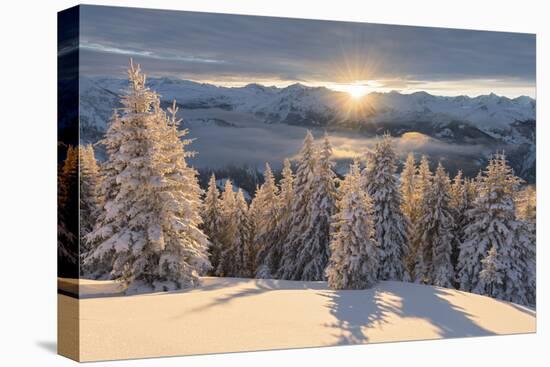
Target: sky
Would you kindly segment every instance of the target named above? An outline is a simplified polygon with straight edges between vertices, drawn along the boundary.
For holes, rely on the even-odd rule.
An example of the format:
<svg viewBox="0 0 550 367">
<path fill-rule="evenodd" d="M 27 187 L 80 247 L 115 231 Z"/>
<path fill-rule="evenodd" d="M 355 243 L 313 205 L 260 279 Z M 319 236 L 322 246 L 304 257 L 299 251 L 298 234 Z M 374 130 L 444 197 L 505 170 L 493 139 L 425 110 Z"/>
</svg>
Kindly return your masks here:
<svg viewBox="0 0 550 367">
<path fill-rule="evenodd" d="M 467 95 L 474 96 L 491 93 L 512 97 L 523 95 L 535 97 L 536 61 L 536 37 L 532 34 L 479 31 L 281 18 L 91 6 L 81 6 L 80 31 L 80 70 L 82 75 L 124 77 L 130 56 L 140 64 L 147 74 L 155 77 L 166 76 L 228 86 L 240 86 L 253 83 L 283 87 L 298 82 L 306 85 L 326 87 L 359 96 L 372 91 L 384 92 L 394 90 L 404 93 L 410 93 L 423 90 L 436 95 Z"/>
</svg>

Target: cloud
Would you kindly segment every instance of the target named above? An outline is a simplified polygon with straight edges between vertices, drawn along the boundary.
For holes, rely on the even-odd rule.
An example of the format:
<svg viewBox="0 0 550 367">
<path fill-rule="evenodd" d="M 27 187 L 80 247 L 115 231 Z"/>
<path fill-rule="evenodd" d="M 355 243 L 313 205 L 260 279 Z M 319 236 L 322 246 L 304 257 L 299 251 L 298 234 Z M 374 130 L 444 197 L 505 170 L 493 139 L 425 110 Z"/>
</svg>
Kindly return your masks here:
<svg viewBox="0 0 550 367">
<path fill-rule="evenodd" d="M 306 133 L 306 128 L 302 127 L 278 124 L 266 124 L 252 115 L 244 113 L 211 109 L 185 110 L 182 116 L 184 120 L 182 127 L 189 127 L 190 137 L 196 139 L 190 147 L 199 153 L 189 162 L 197 167 L 219 168 L 230 165 L 241 166 L 245 165 L 262 168 L 267 161 L 275 169 L 280 169 L 285 158 L 296 159 Z M 393 138 L 396 151 L 400 158 L 404 159 L 410 151 L 419 156 L 424 154 L 429 156 L 433 162 L 445 161 L 447 167 L 475 165 L 478 159 L 492 152 L 496 148 L 473 144 L 465 145 L 448 143 L 417 132 L 409 132 Z M 364 158 L 365 154 L 375 146 L 381 137 L 369 137 L 353 132 L 329 132 L 329 139 L 333 149 L 333 159 L 342 167 L 347 167 L 347 163 L 354 158 Z M 221 127 L 204 120 L 220 119 L 233 124 L 238 127 Z M 323 136 L 324 130 L 312 130 L 318 143 Z M 476 173 L 478 168 L 474 166 L 470 171 Z"/>
<path fill-rule="evenodd" d="M 211 59 L 192 56 L 161 54 L 156 54 L 150 51 L 122 49 L 117 47 L 99 44 L 95 43 L 81 42 L 79 46 L 81 49 L 99 52 L 110 53 L 122 55 L 126 55 L 163 60 L 168 60 L 188 62 L 197 63 L 195 62 L 204 63 L 208 63 L 217 64 L 225 62 L 222 60 Z"/>
<path fill-rule="evenodd" d="M 86 75 L 119 75 L 122 71 L 118 66 L 129 54 L 144 58 L 144 67 L 153 75 L 178 75 L 187 79 L 229 80 L 252 80 L 257 79 L 347 82 L 355 80 L 385 80 L 389 83 L 405 83 L 410 86 L 414 81 L 501 80 L 517 80 L 535 85 L 535 35 L 528 34 L 382 25 L 373 24 L 202 13 L 91 6 L 81 6 L 81 38 L 86 52 L 81 57 L 82 72 Z"/>
</svg>

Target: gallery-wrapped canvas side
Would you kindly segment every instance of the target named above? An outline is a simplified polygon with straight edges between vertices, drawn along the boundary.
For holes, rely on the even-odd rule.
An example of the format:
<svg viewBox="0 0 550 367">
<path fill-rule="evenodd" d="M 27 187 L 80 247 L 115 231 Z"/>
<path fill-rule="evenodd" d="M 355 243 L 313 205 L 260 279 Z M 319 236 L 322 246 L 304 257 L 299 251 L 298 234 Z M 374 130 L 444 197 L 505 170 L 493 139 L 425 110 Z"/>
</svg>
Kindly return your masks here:
<svg viewBox="0 0 550 367">
<path fill-rule="evenodd" d="M 74 7 L 58 13 L 58 141 L 57 145 L 58 153 L 58 258 L 57 262 L 58 284 L 58 353 L 72 359 L 79 360 L 79 305 L 78 301 L 79 255 L 79 161 L 78 154 L 79 124 L 79 100 L 78 96 L 79 84 L 79 53 L 78 49 L 79 35 L 79 7 Z"/>
</svg>

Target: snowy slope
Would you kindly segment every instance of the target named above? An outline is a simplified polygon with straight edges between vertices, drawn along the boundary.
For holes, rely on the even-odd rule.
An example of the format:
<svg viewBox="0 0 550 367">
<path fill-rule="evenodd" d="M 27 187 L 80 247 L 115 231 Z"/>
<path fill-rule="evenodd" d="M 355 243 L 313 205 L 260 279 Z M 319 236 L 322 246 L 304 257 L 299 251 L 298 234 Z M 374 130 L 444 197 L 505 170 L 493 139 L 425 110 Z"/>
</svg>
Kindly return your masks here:
<svg viewBox="0 0 550 367">
<path fill-rule="evenodd" d="M 373 289 L 356 291 L 334 291 L 327 288 L 325 282 L 307 282 L 205 277 L 201 287 L 185 291 L 127 296 L 95 297 L 96 293 L 112 293 L 118 287 L 107 281 L 87 282 L 84 290 L 90 298 L 80 299 L 80 343 L 82 360 L 129 358 L 258 350 L 445 338 L 535 332 L 536 322 L 534 310 L 474 294 L 441 288 L 400 282 L 382 282 Z M 76 302 L 72 297 L 60 296 L 60 302 L 70 304 Z"/>
</svg>

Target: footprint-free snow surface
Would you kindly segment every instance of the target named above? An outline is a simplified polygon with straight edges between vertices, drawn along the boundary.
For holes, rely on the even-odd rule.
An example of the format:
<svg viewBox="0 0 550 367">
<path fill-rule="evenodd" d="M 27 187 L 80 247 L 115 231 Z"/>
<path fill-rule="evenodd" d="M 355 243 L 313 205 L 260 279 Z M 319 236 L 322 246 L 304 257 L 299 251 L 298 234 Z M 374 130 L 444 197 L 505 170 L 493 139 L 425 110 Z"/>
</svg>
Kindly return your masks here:
<svg viewBox="0 0 550 367">
<path fill-rule="evenodd" d="M 81 361 L 229 352 L 371 343 L 536 332 L 536 315 L 535 310 L 483 296 L 443 288 L 398 282 L 381 282 L 370 290 L 331 291 L 325 282 L 310 282 L 204 277 L 201 287 L 189 290 L 131 295 L 122 295 L 118 284 L 111 281 L 81 281 L 79 308 Z M 60 295 L 60 302 L 76 303 L 77 299 Z"/>
</svg>

